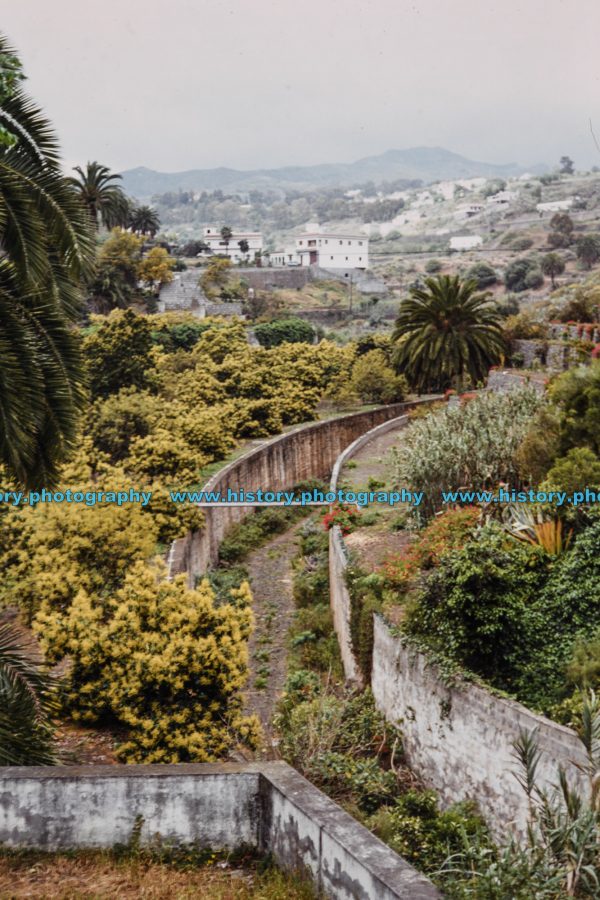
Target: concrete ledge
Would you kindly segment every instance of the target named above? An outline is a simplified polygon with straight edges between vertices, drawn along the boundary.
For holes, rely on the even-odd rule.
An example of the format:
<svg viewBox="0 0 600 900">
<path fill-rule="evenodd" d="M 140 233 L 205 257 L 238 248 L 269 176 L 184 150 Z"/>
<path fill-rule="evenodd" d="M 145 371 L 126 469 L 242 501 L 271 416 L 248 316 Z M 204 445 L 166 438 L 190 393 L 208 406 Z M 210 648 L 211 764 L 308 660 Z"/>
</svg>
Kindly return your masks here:
<svg viewBox="0 0 600 900">
<path fill-rule="evenodd" d="M 260 488 L 274 491 L 285 490 L 302 481 L 329 477 L 337 457 L 355 439 L 375 427 L 406 412 L 415 403 L 398 403 L 300 426 L 249 451 L 216 473 L 204 486 L 204 490 L 226 493 L 228 489 L 255 491 Z M 253 508 L 213 506 L 205 508 L 205 525 L 200 531 L 187 533 L 186 537 L 173 542 L 168 557 L 169 577 L 186 572 L 191 586 L 196 578 L 218 563 L 219 546 L 230 526 L 241 521 L 251 512 Z"/>
<path fill-rule="evenodd" d="M 159 837 L 177 844 L 195 843 L 217 849 L 234 849 L 242 845 L 253 846 L 262 853 L 270 853 L 284 870 L 309 872 L 316 887 L 334 900 L 437 900 L 441 896 L 433 884 L 285 763 L 156 765 L 0 768 L 0 845 L 55 850 L 101 848 L 127 843 L 141 819 L 140 841 L 145 846 Z"/>
</svg>

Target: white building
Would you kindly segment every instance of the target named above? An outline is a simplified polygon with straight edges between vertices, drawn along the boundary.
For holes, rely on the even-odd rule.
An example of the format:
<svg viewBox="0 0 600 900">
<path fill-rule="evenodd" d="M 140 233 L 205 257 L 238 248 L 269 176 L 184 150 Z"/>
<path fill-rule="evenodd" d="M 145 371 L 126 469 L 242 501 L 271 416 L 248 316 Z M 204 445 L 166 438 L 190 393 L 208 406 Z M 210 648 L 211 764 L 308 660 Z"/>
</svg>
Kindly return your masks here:
<svg viewBox="0 0 600 900">
<path fill-rule="evenodd" d="M 465 235 L 461 236 L 455 236 L 450 238 L 450 250 L 463 251 L 474 249 L 483 243 L 483 238 L 478 235 Z"/>
<path fill-rule="evenodd" d="M 574 201 L 573 197 L 562 200 L 558 200 L 540 203 L 536 204 L 536 210 L 541 213 L 546 212 L 551 212 L 568 211 L 572 206 Z"/>
<path fill-rule="evenodd" d="M 498 206 L 505 206 L 516 200 L 519 195 L 517 191 L 503 190 L 493 195 L 487 197 L 487 203 Z"/>
<path fill-rule="evenodd" d="M 223 239 L 220 228 L 210 226 L 204 228 L 203 239 L 209 248 L 209 253 L 216 255 L 227 256 L 232 262 L 236 263 L 248 260 L 253 260 L 257 251 L 262 253 L 263 247 L 262 233 L 251 232 L 233 232 L 228 242 Z M 248 249 L 244 253 L 238 244 L 245 241 L 248 245 Z"/>
<path fill-rule="evenodd" d="M 272 266 L 309 266 L 314 265 L 327 269 L 368 269 L 369 238 L 363 234 L 344 234 L 320 231 L 316 225 L 311 225 L 307 231 L 296 239 L 295 246 L 271 252 L 269 258 Z"/>
<path fill-rule="evenodd" d="M 363 234 L 342 234 L 315 230 L 304 234 L 296 240 L 296 253 L 302 266 L 316 265 L 326 269 L 368 269 L 368 254 L 369 244 L 368 237 Z"/>
</svg>

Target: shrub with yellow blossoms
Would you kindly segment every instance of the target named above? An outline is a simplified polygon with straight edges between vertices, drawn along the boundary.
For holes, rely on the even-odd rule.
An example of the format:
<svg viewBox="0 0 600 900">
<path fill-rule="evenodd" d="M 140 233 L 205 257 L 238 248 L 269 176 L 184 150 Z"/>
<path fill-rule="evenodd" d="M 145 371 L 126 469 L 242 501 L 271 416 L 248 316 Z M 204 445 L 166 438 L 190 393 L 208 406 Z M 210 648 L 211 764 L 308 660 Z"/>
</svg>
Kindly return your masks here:
<svg viewBox="0 0 600 900">
<path fill-rule="evenodd" d="M 70 662 L 64 685 L 64 705 L 75 718 L 86 722 L 113 721 L 128 728 L 128 740 L 119 747 L 119 755 L 125 762 L 204 762 L 224 757 L 237 741 L 255 747 L 260 737 L 258 718 L 242 716 L 240 691 L 247 677 L 247 641 L 253 625 L 250 590 L 247 582 L 231 592 L 231 602 L 217 606 L 208 581 L 203 581 L 195 591 L 187 588 L 183 575 L 168 583 L 161 569 L 139 562 L 130 569 L 121 588 L 106 601 L 81 589 L 67 610 L 60 612 L 43 607 L 33 624 L 48 659 L 54 661 L 67 656 Z"/>
</svg>

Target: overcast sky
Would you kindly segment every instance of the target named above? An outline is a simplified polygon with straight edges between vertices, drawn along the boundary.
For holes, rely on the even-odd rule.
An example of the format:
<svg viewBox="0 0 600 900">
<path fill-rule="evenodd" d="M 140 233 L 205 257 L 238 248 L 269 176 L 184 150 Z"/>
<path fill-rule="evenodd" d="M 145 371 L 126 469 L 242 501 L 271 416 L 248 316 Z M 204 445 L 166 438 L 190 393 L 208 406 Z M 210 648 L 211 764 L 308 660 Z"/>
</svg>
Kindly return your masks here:
<svg viewBox="0 0 600 900">
<path fill-rule="evenodd" d="M 104 0 L 100 4 L 82 0 L 14 0 L 4 5 L 1 27 L 21 54 L 28 76 L 28 92 L 42 105 L 58 130 L 66 161 L 73 164 L 95 159 L 117 170 L 143 165 L 163 171 L 224 166 L 244 168 L 351 161 L 392 148 L 435 144 L 489 162 L 555 163 L 561 154 L 570 154 L 580 168 L 600 163 L 589 129 L 590 117 L 600 141 L 599 0 L 298 0 Z"/>
</svg>

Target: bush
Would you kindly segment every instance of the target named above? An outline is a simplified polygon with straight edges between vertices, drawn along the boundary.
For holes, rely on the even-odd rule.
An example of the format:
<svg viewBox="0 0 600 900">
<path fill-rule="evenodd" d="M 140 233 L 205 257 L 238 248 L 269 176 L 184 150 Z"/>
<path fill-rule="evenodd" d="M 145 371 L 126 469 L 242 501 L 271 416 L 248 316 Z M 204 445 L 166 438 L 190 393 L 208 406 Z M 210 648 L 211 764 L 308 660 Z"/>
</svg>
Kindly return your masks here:
<svg viewBox="0 0 600 900">
<path fill-rule="evenodd" d="M 442 264 L 440 260 L 436 259 L 430 259 L 425 263 L 424 268 L 425 272 L 429 274 L 434 274 L 440 272 L 442 268 Z"/>
<path fill-rule="evenodd" d="M 600 460 L 596 454 L 587 447 L 577 447 L 568 451 L 566 455 L 555 460 L 546 477 L 544 488 L 565 491 L 571 494 L 577 491 L 585 491 L 588 487 L 593 490 L 600 488 Z"/>
<path fill-rule="evenodd" d="M 385 403 L 400 402 L 405 398 L 408 392 L 408 383 L 403 375 L 397 375 L 387 361 L 384 351 L 380 349 L 374 349 L 358 358 L 352 367 L 351 383 L 353 391 L 365 402 Z"/>
<path fill-rule="evenodd" d="M 66 613 L 41 610 L 34 625 L 48 659 L 57 660 L 68 654 L 70 663 L 64 686 L 64 705 L 74 717 L 92 723 L 107 717 L 128 729 L 128 739 L 119 747 L 119 755 L 125 762 L 202 762 L 222 758 L 239 738 L 255 746 L 259 728 L 256 718 L 242 718 L 240 692 L 246 678 L 247 654 L 246 642 L 252 628 L 251 595 L 247 583 L 231 595 L 229 603 L 216 607 L 213 594 L 206 581 L 196 590 L 187 589 L 183 575 L 170 582 L 156 578 L 161 574 L 143 563 L 137 563 L 126 576 L 122 587 L 105 600 L 81 590 Z"/>
<path fill-rule="evenodd" d="M 312 325 L 304 320 L 296 317 L 276 320 L 272 322 L 260 324 L 254 327 L 254 333 L 261 346 L 269 348 L 278 346 L 283 343 L 314 343 L 315 331 Z"/>
<path fill-rule="evenodd" d="M 554 381 L 550 389 L 550 395 L 560 410 L 560 453 L 565 453 L 571 448 L 585 446 L 600 456 L 600 360 L 593 360 L 590 366 L 581 366 L 567 371 Z"/>
<path fill-rule="evenodd" d="M 528 289 L 534 289 L 541 286 L 544 282 L 544 277 L 537 260 L 529 258 L 522 258 L 516 260 L 509 264 L 505 271 L 504 280 L 507 290 L 520 293 Z"/>
<path fill-rule="evenodd" d="M 148 318 L 138 315 L 131 310 L 112 312 L 95 333 L 85 338 L 83 345 L 84 355 L 88 369 L 90 386 L 92 397 L 105 397 L 124 388 L 134 387 L 143 390 L 152 386 L 154 365 L 150 352 L 153 344 L 150 324 Z"/>
<path fill-rule="evenodd" d="M 431 515 L 441 504 L 441 491 L 457 490 L 466 484 L 473 490 L 481 490 L 504 481 L 514 485 L 519 482 L 515 454 L 528 429 L 532 418 L 542 400 L 533 389 L 525 387 L 503 395 L 489 392 L 477 396 L 466 405 L 446 406 L 424 419 L 414 421 L 406 432 L 402 450 L 394 455 L 397 481 L 413 490 L 424 492 L 424 500 L 418 510 L 422 515 Z"/>
<path fill-rule="evenodd" d="M 473 264 L 466 274 L 468 279 L 476 279 L 479 289 L 482 290 L 497 283 L 498 279 L 497 273 L 493 267 L 484 262 Z"/>
</svg>

